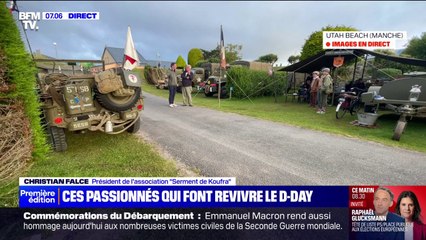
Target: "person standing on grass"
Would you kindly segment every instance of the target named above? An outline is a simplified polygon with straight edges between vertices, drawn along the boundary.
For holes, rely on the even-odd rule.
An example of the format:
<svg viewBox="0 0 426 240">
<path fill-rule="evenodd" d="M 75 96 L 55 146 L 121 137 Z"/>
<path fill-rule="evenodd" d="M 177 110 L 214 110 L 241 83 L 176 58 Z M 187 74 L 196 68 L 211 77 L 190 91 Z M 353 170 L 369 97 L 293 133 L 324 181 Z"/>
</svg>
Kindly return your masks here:
<svg viewBox="0 0 426 240">
<path fill-rule="evenodd" d="M 177 90 L 177 81 L 176 68 L 177 66 L 175 62 L 171 63 L 170 69 L 167 76 L 168 78 L 169 99 L 169 106 L 172 108 L 177 106 L 178 105 L 174 104 L 175 95 Z"/>
<path fill-rule="evenodd" d="M 313 77 L 311 85 L 311 90 L 310 95 L 311 93 L 310 100 L 310 105 L 311 107 L 315 107 L 317 104 L 317 95 L 319 88 L 319 73 L 318 71 L 314 71 L 312 74 Z"/>
<path fill-rule="evenodd" d="M 323 115 L 326 111 L 327 101 L 327 97 L 332 91 L 332 79 L 330 75 L 330 69 L 328 68 L 323 68 L 321 72 L 321 76 L 322 82 L 319 93 L 320 97 L 319 104 L 318 102 L 319 107 L 319 111 L 316 112 Z"/>
<path fill-rule="evenodd" d="M 182 88 L 183 104 L 184 106 L 188 106 L 188 105 L 192 107 L 192 90 L 193 74 L 191 71 L 191 65 L 187 65 L 185 68 L 185 71 L 181 74 L 182 82 Z"/>
</svg>

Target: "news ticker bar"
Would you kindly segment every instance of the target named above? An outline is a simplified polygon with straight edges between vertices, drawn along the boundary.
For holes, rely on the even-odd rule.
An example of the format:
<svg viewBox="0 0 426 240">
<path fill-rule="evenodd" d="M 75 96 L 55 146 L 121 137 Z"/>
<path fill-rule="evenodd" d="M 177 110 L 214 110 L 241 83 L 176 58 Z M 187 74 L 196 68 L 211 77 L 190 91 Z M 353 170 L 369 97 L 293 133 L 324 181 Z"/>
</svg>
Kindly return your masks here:
<svg viewBox="0 0 426 240">
<path fill-rule="evenodd" d="M 89 236 L 94 239 L 170 239 L 172 235 L 174 239 L 245 239 L 249 240 L 268 239 L 315 239 L 340 240 L 349 239 L 350 230 L 349 213 L 346 208 L 189 208 L 110 208 L 58 209 L 16 208 L 14 209 L 0 209 L 0 231 L 4 239 L 26 239 L 29 235 L 52 239 L 85 239 Z"/>
<path fill-rule="evenodd" d="M 127 207 L 161 208 L 166 207 L 227 207 L 347 207 L 349 196 L 348 187 L 339 187 L 297 186 L 293 187 L 283 186 L 19 186 L 20 207 L 55 208 L 79 208 L 92 207 L 96 208 Z"/>
<path fill-rule="evenodd" d="M 344 207 L 352 209 L 373 209 L 374 193 L 380 186 L 237 186 L 235 177 L 196 178 L 116 178 L 112 177 L 94 178 L 52 178 L 38 177 L 36 178 L 20 178 L 19 197 L 20 207 L 51 208 L 106 208 L 117 207 L 130 208 L 137 207 L 152 208 L 175 207 L 270 207 Z M 420 203 L 426 202 L 426 186 L 387 186 L 394 196 L 394 207 L 399 195 L 409 190 L 416 195 Z"/>
</svg>

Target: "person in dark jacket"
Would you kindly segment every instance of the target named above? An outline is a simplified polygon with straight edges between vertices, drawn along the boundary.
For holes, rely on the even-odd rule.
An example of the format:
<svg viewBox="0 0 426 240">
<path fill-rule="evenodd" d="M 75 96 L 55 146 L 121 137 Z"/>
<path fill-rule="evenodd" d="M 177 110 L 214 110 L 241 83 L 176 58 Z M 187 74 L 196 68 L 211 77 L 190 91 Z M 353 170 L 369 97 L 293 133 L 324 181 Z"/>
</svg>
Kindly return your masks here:
<svg viewBox="0 0 426 240">
<path fill-rule="evenodd" d="M 188 106 L 188 105 L 192 107 L 192 97 L 191 92 L 192 94 L 192 88 L 193 74 L 191 71 L 191 65 L 187 65 L 185 68 L 185 71 L 181 74 L 182 82 L 182 88 L 183 104 L 184 106 Z"/>
</svg>

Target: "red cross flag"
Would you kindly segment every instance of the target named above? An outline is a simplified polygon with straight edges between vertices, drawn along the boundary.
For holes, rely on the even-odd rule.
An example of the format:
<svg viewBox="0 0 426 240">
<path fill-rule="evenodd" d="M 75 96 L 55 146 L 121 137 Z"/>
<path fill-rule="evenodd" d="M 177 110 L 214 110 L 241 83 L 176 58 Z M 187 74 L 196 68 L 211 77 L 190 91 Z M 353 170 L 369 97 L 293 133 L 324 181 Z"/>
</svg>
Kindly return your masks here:
<svg viewBox="0 0 426 240">
<path fill-rule="evenodd" d="M 131 70 L 137 66 L 140 60 L 139 59 L 137 53 L 135 49 L 133 40 L 132 38 L 130 26 L 128 26 L 127 37 L 124 53 L 123 68 L 127 70 Z"/>
</svg>

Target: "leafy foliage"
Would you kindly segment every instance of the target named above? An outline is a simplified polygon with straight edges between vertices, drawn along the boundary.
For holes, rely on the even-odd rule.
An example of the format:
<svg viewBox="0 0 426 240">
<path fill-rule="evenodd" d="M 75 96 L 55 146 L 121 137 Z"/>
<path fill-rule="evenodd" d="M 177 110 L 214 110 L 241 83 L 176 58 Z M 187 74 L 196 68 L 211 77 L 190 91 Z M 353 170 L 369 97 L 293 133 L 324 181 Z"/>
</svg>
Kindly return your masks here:
<svg viewBox="0 0 426 240">
<path fill-rule="evenodd" d="M 416 66 L 400 63 L 376 57 L 374 60 L 374 64 L 375 68 L 382 69 L 398 69 L 404 73 L 416 70 L 417 68 Z M 396 52 L 393 50 L 376 50 L 376 52 L 392 56 L 396 56 Z"/>
<path fill-rule="evenodd" d="M 226 61 L 229 63 L 233 62 L 237 60 L 241 60 L 242 59 L 241 55 L 241 51 L 243 46 L 242 45 L 234 44 L 227 44 L 225 48 L 225 51 Z"/>
<path fill-rule="evenodd" d="M 323 50 L 323 41 L 322 32 L 325 31 L 358 31 L 356 28 L 344 26 L 343 25 L 341 26 L 328 26 L 324 27 L 319 31 L 313 32 L 310 36 L 306 41 L 302 49 L 300 57 L 300 60 L 304 60 L 318 53 Z"/>
<path fill-rule="evenodd" d="M 423 32 L 421 36 L 422 37 L 415 37 L 410 40 L 407 47 L 404 51 L 403 53 L 415 58 L 422 59 L 426 60 L 426 32 Z"/>
<path fill-rule="evenodd" d="M 394 78 L 398 76 L 402 75 L 402 71 L 400 69 L 388 68 L 384 68 L 382 69 L 378 69 L 375 73 L 375 77 L 374 75 L 372 76 L 379 79 L 382 78 L 388 79 L 390 78 Z"/>
<path fill-rule="evenodd" d="M 219 47 L 218 47 L 214 49 L 209 51 L 210 50 L 207 50 L 201 49 L 202 52 L 205 60 L 208 62 L 219 62 Z M 216 61 L 211 61 L 214 60 Z"/>
<path fill-rule="evenodd" d="M 196 66 L 196 64 L 200 61 L 204 60 L 203 52 L 198 48 L 192 48 L 188 53 L 188 64 L 192 66 Z"/>
<path fill-rule="evenodd" d="M 149 74 L 151 68 L 153 68 L 149 65 L 146 65 L 144 68 L 143 75 L 144 79 L 148 81 L 146 82 L 150 83 L 148 80 L 149 78 Z"/>
<path fill-rule="evenodd" d="M 30 56 L 25 50 L 25 47 L 20 35 L 18 28 L 15 23 L 13 16 L 6 7 L 0 7 L 0 36 L 0 46 L 5 54 L 5 61 L 8 69 L 7 76 L 11 83 L 12 84 L 16 85 L 16 90 L 12 92 L 4 94 L 0 94 L 0 97 L 19 100 L 23 100 L 24 104 L 25 112 L 30 121 L 31 130 L 33 134 L 33 138 L 32 140 L 34 147 L 33 156 L 39 159 L 45 158 L 49 148 L 48 147 L 44 133 L 41 124 L 38 98 L 35 89 L 35 85 L 36 81 L 35 76 L 37 72 L 35 65 Z"/>
<path fill-rule="evenodd" d="M 264 55 L 259 57 L 257 61 L 262 62 L 271 63 L 271 64 L 275 63 L 278 59 L 278 56 L 274 54 L 271 53 L 271 54 Z"/>
<path fill-rule="evenodd" d="M 242 59 L 241 55 L 242 45 L 234 44 L 227 44 L 225 47 L 225 55 L 227 63 L 229 63 L 233 62 L 237 60 L 241 60 Z M 202 52 L 205 60 L 208 62 L 215 63 L 219 63 L 220 61 L 220 46 L 217 46 L 215 49 L 211 50 L 207 50 L 201 49 Z"/>
<path fill-rule="evenodd" d="M 299 61 L 300 59 L 300 55 L 292 55 L 288 58 L 288 62 L 291 64 L 293 64 Z"/>
<path fill-rule="evenodd" d="M 177 68 L 181 69 L 185 68 L 186 64 L 187 65 L 185 61 L 181 55 L 179 55 L 176 61 Z"/>
<path fill-rule="evenodd" d="M 233 67 L 227 71 L 227 87 L 229 92 L 231 86 L 233 87 L 233 91 L 232 96 L 238 98 L 244 98 L 247 96 L 252 97 L 267 96 L 271 96 L 275 94 L 282 95 L 285 87 L 286 86 L 285 73 L 282 72 L 276 73 L 271 77 L 267 72 L 251 70 L 247 68 L 243 67 Z"/>
</svg>

